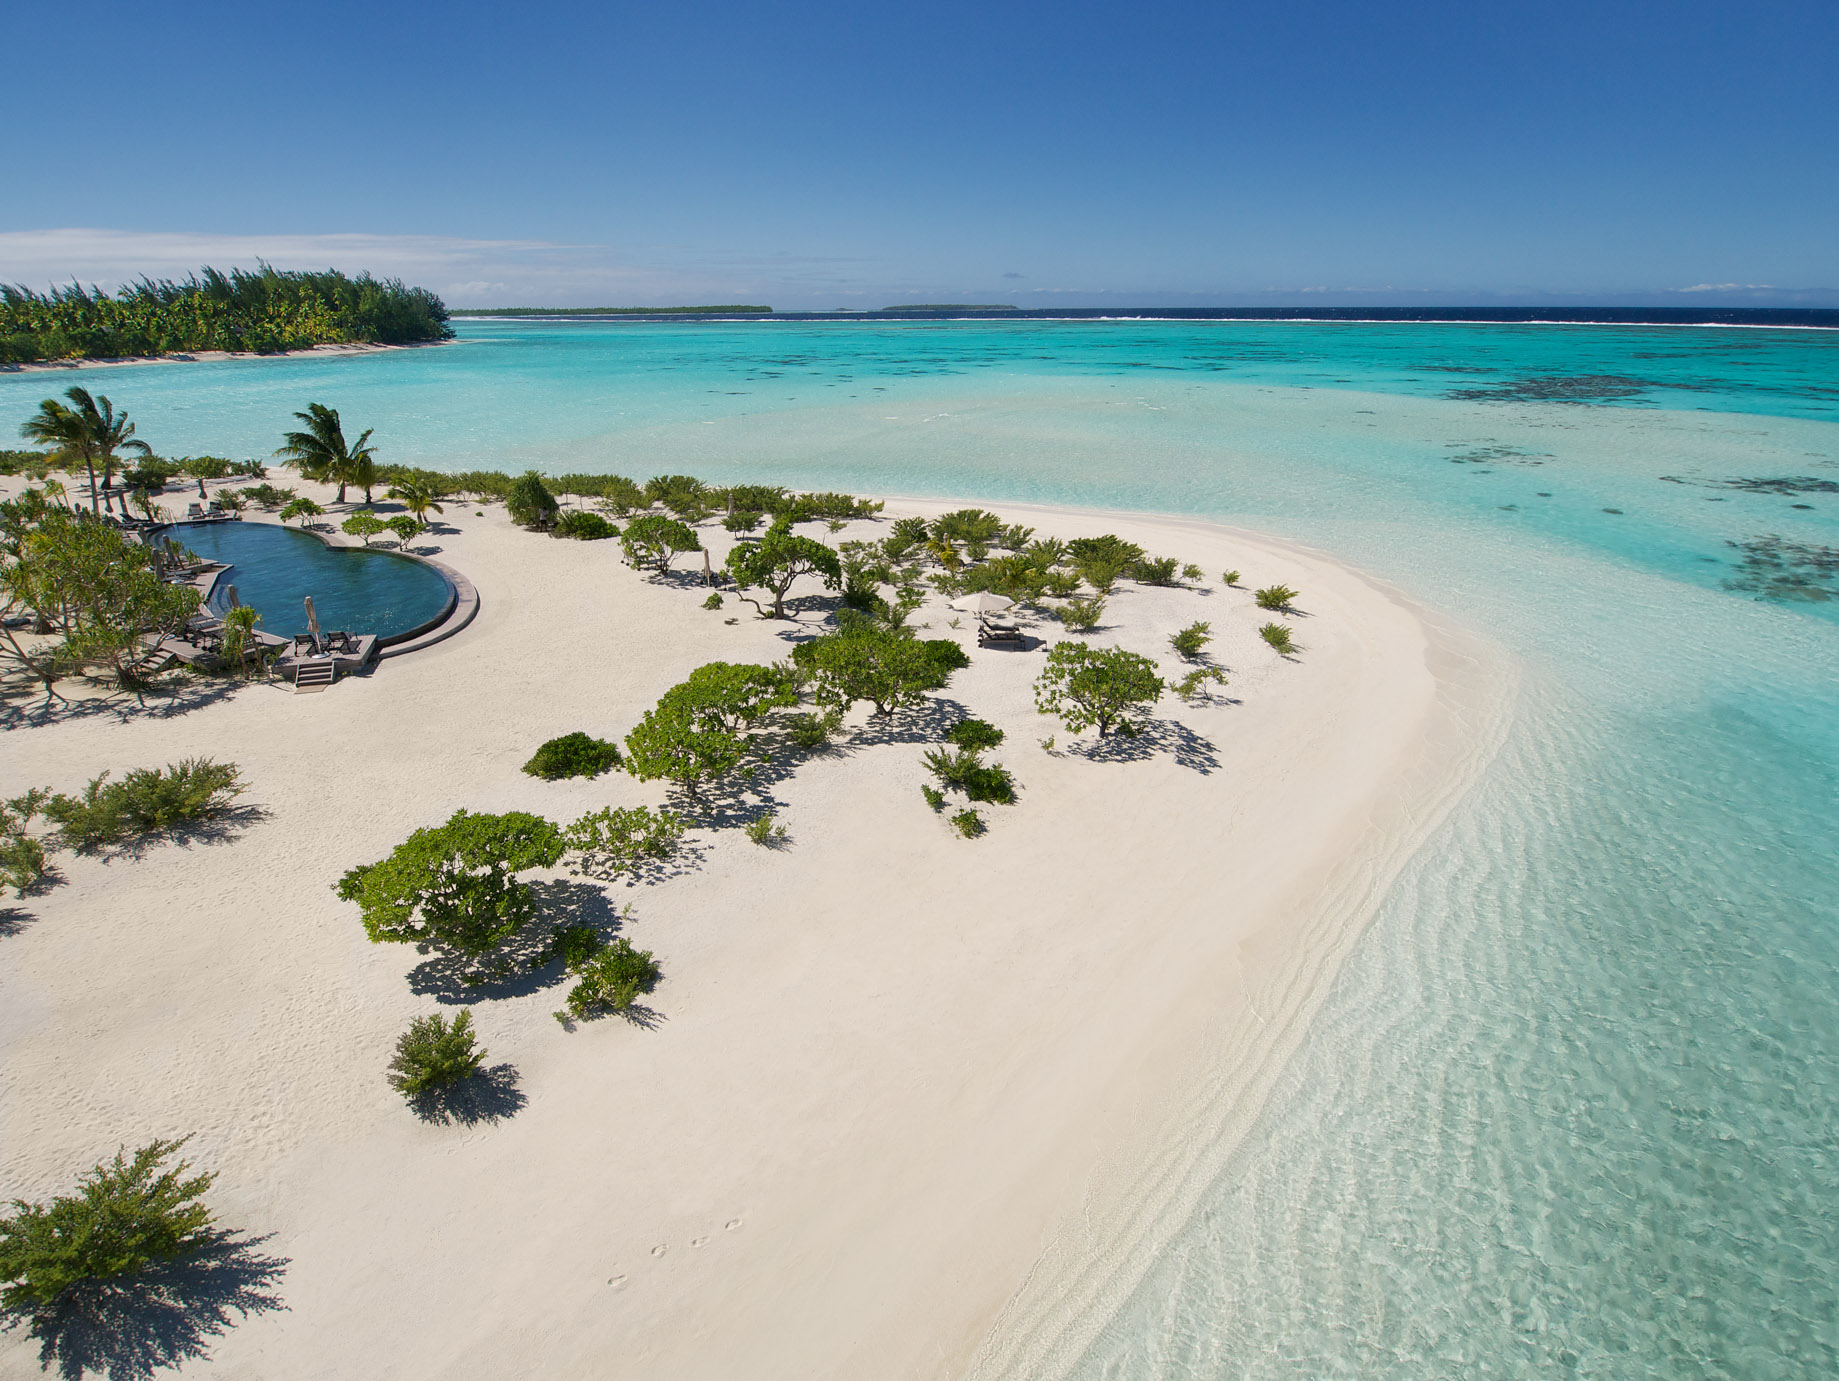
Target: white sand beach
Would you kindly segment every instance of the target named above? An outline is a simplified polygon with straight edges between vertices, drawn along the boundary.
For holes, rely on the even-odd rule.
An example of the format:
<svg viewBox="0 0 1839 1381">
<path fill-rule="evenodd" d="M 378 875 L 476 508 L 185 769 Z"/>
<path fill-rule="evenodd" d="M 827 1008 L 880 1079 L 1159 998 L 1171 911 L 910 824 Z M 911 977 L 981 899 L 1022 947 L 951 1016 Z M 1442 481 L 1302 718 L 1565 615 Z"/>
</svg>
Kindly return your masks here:
<svg viewBox="0 0 1839 1381">
<path fill-rule="evenodd" d="M 788 626 L 735 601 L 708 612 L 697 581 L 654 581 L 620 564 L 618 543 L 553 540 L 514 529 L 500 507 L 449 502 L 447 530 L 422 541 L 477 585 L 482 610 L 463 634 L 313 696 L 259 683 L 182 712 L 94 709 L 4 731 L 5 793 L 201 754 L 239 763 L 261 817 L 222 842 L 153 845 L 137 858 L 58 857 L 65 877 L 0 938 L 0 1195 L 44 1199 L 119 1146 L 185 1134 L 219 1217 L 289 1263 L 276 1286 L 284 1305 L 228 1328 L 184 1376 L 849 1380 L 1013 1374 L 1049 1362 L 1078 1340 L 1067 1322 L 1137 1264 L 1247 1117 L 1385 885 L 1492 750 L 1514 679 L 1505 658 L 1325 555 L 1208 523 L 995 503 L 1001 516 L 1065 538 L 1111 531 L 1208 572 L 1199 590 L 1120 585 L 1094 642 L 1140 650 L 1174 672 L 1169 633 L 1206 618 L 1231 683 L 1213 705 L 1163 700 L 1145 737 L 1096 748 L 1035 711 L 1030 688 L 1043 652 L 981 649 L 937 598 L 916 617 L 971 651 L 933 715 L 873 726 L 860 706 L 832 749 L 762 778 L 791 840 L 771 851 L 733 829 L 692 831 L 686 868 L 657 884 L 609 887 L 604 904 L 632 908 L 623 932 L 664 966 L 650 1030 L 613 1017 L 562 1030 L 559 986 L 472 1004 L 489 1063 L 514 1065 L 525 1104 L 505 1119 L 466 1127 L 419 1122 L 383 1079 L 398 1033 L 437 1003 L 410 990 L 411 947 L 372 944 L 333 882 L 455 810 L 529 810 L 562 822 L 607 804 L 665 804 L 668 792 L 621 774 L 548 784 L 519 771 L 540 741 L 574 730 L 620 739 L 661 693 L 702 662 L 776 660 L 822 620 L 809 606 Z M 978 840 L 959 839 L 921 800 L 921 753 L 966 712 L 995 722 L 1021 793 Z M 1280 580 L 1302 590 L 1295 659 L 1261 643 L 1251 589 Z M 0 1373 L 37 1375 L 36 1347 L 17 1332 L 0 1341 Z M 549 896 L 595 907 L 600 889 L 560 871 Z M 887 517 L 956 506 L 893 499 Z M 718 567 L 728 534 L 705 525 Z M 1060 626 L 1024 616 L 1049 644 Z"/>
<path fill-rule="evenodd" d="M 128 366 L 173 364 L 262 359 L 312 359 L 447 346 L 457 342 L 447 340 L 388 344 L 360 342 L 322 344 L 299 350 L 268 353 L 202 350 L 160 355 L 53 360 L 0 364 L 0 373 L 62 372 Z"/>
</svg>

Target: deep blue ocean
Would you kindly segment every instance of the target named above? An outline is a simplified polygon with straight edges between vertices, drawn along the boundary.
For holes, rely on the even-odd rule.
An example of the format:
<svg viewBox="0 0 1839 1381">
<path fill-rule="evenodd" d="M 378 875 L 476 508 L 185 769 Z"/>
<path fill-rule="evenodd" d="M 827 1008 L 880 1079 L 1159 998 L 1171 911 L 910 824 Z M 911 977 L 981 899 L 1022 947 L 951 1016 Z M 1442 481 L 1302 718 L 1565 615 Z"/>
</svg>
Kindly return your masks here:
<svg viewBox="0 0 1839 1381">
<path fill-rule="evenodd" d="M 636 324 L 461 323 L 458 345 L 349 358 L 134 367 L 86 372 L 161 453 L 266 456 L 308 401 L 339 407 L 350 429 L 373 427 L 382 458 L 438 467 L 693 474 L 865 492 L 1039 501 L 1209 516 L 1282 534 L 1339 555 L 1506 648 L 1523 682 L 1503 752 L 1382 902 L 1260 1115 L 1147 1277 L 1121 1280 L 1079 1329 L 1080 1351 L 1031 1372 L 1087 1378 L 1834 1377 L 1839 1362 L 1839 331 L 1420 323 L 1016 321 Z M 0 429 L 8 434 L 65 376 L 0 375 Z"/>
</svg>

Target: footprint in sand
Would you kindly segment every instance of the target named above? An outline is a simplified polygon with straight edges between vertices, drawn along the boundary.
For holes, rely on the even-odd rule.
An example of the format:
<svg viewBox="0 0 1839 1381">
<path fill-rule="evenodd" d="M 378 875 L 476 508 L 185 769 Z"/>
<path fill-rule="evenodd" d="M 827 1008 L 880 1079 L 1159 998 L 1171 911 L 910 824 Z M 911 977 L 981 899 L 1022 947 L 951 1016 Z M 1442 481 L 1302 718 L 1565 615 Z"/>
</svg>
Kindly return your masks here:
<svg viewBox="0 0 1839 1381">
<path fill-rule="evenodd" d="M 707 1243 L 709 1237 L 706 1235 L 691 1239 L 689 1245 L 693 1248 L 699 1248 Z"/>
<path fill-rule="evenodd" d="M 726 1231 L 733 1231 L 737 1230 L 742 1226 L 743 1220 L 737 1217 L 728 1221 L 724 1226 Z"/>
<path fill-rule="evenodd" d="M 623 1286 L 629 1277 L 623 1273 L 612 1276 L 608 1279 L 607 1284 L 612 1288 L 617 1289 Z"/>
<path fill-rule="evenodd" d="M 663 1256 L 667 1250 L 666 1244 L 660 1244 L 653 1247 L 650 1254 L 655 1258 Z"/>
</svg>

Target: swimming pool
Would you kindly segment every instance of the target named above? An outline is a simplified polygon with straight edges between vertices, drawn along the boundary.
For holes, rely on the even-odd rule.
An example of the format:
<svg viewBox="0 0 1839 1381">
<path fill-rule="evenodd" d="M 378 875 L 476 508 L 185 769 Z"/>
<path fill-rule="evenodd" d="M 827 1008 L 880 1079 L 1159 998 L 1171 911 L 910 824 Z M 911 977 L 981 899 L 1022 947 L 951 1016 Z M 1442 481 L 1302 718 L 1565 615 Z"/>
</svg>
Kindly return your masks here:
<svg viewBox="0 0 1839 1381">
<path fill-rule="evenodd" d="M 442 619 L 455 603 L 454 585 L 434 566 L 386 551 L 331 547 L 313 535 L 266 523 L 234 521 L 177 525 L 169 534 L 189 550 L 231 567 L 217 582 L 209 602 L 219 613 L 227 606 L 229 587 L 235 586 L 239 602 L 254 607 L 262 617 L 262 631 L 286 636 L 307 632 L 304 598 L 312 597 L 321 628 L 376 635 L 384 642 L 400 641 Z"/>
</svg>

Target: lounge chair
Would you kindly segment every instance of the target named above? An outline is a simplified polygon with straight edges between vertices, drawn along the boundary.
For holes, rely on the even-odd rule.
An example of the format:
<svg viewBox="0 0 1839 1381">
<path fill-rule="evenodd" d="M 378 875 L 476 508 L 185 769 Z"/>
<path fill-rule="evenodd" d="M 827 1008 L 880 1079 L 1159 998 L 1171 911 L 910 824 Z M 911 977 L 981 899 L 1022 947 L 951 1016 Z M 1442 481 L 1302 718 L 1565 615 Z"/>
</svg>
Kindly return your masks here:
<svg viewBox="0 0 1839 1381">
<path fill-rule="evenodd" d="M 201 519 L 205 516 L 203 507 L 199 503 L 194 501 L 188 505 L 187 515 L 188 519 Z"/>
<path fill-rule="evenodd" d="M 1025 644 L 1025 637 L 1013 619 L 1000 616 L 989 616 L 979 620 L 978 638 L 980 645 L 1007 644 Z"/>
</svg>

